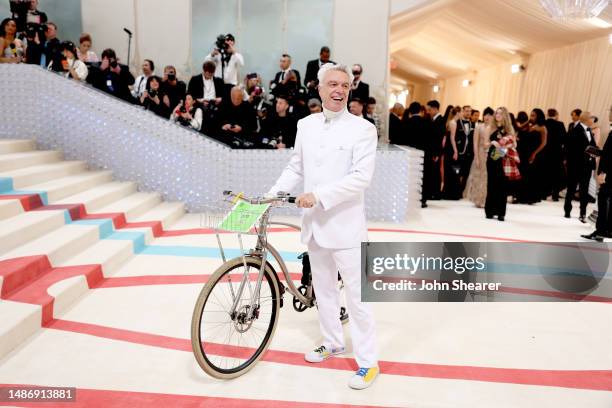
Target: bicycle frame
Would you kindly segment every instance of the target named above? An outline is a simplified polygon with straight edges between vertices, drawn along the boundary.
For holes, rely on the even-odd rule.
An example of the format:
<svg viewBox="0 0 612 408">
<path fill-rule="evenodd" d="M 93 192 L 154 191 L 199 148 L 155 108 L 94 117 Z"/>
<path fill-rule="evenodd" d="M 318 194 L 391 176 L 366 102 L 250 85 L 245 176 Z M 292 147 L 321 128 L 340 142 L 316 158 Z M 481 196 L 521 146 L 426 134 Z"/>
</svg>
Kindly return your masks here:
<svg viewBox="0 0 612 408">
<path fill-rule="evenodd" d="M 230 284 L 230 288 L 233 299 L 231 314 L 234 315 L 244 291 L 244 287 L 248 285 L 251 297 L 251 301 L 249 305 L 249 314 L 248 318 L 252 318 L 255 310 L 255 305 L 256 301 L 259 297 L 268 255 L 269 252 L 280 267 L 286 282 L 286 289 L 301 302 L 306 305 L 312 306 L 312 300 L 302 295 L 296 287 L 290 276 L 287 266 L 280 254 L 272 245 L 267 242 L 267 229 L 269 225 L 276 225 L 287 226 L 295 229 L 299 231 L 299 227 L 293 224 L 280 222 L 269 222 L 269 209 L 261 217 L 257 231 L 257 242 L 255 248 L 248 253 L 248 255 L 261 258 L 262 262 L 258 275 L 254 292 L 251 288 L 250 279 L 247 266 L 246 258 L 240 233 L 238 237 L 245 271 L 236 294 Z M 217 238 L 221 251 L 223 260 L 225 263 L 225 258 L 218 233 Z"/>
</svg>

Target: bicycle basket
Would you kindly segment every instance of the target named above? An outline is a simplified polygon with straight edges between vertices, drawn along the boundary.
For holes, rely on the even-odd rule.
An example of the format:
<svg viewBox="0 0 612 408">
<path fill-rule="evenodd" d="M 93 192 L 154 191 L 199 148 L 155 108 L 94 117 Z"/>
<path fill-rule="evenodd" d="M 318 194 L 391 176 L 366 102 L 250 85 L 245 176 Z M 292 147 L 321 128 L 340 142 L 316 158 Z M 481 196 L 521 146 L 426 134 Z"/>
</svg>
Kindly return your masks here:
<svg viewBox="0 0 612 408">
<path fill-rule="evenodd" d="M 257 224 L 263 215 L 268 211 L 270 204 L 253 204 L 240 200 L 235 203 L 227 202 L 225 206 L 217 209 L 214 213 L 207 213 L 202 215 L 201 219 L 201 223 L 204 228 L 209 228 L 218 232 L 228 232 L 248 234 L 253 232 L 253 229 Z"/>
</svg>

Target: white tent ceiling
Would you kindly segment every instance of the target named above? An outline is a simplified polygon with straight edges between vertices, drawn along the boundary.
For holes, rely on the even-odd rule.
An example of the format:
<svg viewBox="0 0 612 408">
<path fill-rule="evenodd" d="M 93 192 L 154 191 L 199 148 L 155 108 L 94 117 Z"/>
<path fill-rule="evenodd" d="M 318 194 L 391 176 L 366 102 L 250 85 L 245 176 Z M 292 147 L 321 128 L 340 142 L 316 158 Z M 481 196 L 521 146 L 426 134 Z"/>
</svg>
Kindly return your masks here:
<svg viewBox="0 0 612 408">
<path fill-rule="evenodd" d="M 393 0 L 390 35 L 390 48 L 392 63 L 392 76 L 420 83 L 430 83 L 505 62 L 516 62 L 533 53 L 564 46 L 602 36 L 612 32 L 610 28 L 599 27 L 588 21 L 582 20 L 558 21 L 551 19 L 537 0 Z M 612 23 L 612 5 L 600 15 L 599 23 Z"/>
</svg>

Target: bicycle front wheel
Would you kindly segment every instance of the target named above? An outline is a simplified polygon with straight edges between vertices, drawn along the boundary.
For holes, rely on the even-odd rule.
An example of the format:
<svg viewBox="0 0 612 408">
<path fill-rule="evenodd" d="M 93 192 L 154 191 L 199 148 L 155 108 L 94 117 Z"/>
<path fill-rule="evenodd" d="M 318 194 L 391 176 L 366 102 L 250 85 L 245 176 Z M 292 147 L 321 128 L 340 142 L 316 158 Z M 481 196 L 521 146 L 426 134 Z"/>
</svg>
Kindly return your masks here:
<svg viewBox="0 0 612 408">
<path fill-rule="evenodd" d="M 192 347 L 196 360 L 204 371 L 214 378 L 229 379 L 243 375 L 255 365 L 269 346 L 277 325 L 280 311 L 280 291 L 277 278 L 268 263 L 265 268 L 259 297 L 255 301 L 254 311 L 250 311 L 251 297 L 255 289 L 257 277 L 262 263 L 261 258 L 251 257 L 246 258 L 247 279 L 235 312 L 231 312 L 233 300 L 237 295 L 239 286 L 245 275 L 245 266 L 242 256 L 228 261 L 215 272 L 204 287 L 197 300 L 192 317 L 191 332 Z"/>
</svg>

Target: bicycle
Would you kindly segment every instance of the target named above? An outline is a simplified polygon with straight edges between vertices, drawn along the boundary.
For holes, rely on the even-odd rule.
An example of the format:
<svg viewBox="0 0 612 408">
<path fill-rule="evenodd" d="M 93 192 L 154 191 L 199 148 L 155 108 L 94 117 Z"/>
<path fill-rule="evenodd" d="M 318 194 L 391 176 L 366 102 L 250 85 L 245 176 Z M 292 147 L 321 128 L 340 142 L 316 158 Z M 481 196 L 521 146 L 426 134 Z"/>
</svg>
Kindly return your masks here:
<svg viewBox="0 0 612 408">
<path fill-rule="evenodd" d="M 238 218 L 256 224 L 248 233 L 256 235 L 256 245 L 245 254 L 242 233 L 237 233 L 240 250 L 240 256 L 227 260 L 220 236 L 223 232 L 236 232 L 237 228 L 228 224 L 229 216 L 210 216 L 209 225 L 214 228 L 223 263 L 211 276 L 199 295 L 194 308 L 191 325 L 191 339 L 193 352 L 198 363 L 207 374 L 217 379 L 232 379 L 245 374 L 259 361 L 269 346 L 277 326 L 284 295 L 288 290 L 293 296 L 293 306 L 296 311 L 301 312 L 316 305 L 316 300 L 310 276 L 297 288 L 281 255 L 267 240 L 268 226 L 277 225 L 292 228 L 299 231 L 301 227 L 288 223 L 270 221 L 270 212 L 272 208 L 295 203 L 295 198 L 283 193 L 274 198 L 250 198 L 224 190 L 225 201 L 234 204 L 234 215 L 240 201 L 257 206 L 265 206 L 262 211 L 238 213 Z M 283 285 L 276 270 L 268 259 L 269 253 L 280 267 L 285 283 Z M 340 318 L 344 323 L 349 319 L 343 307 L 340 312 Z M 231 218 L 229 224 L 242 222 Z"/>
</svg>

